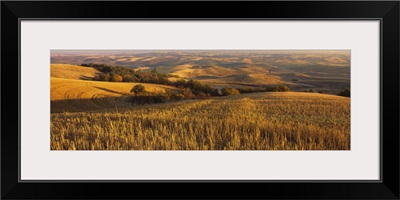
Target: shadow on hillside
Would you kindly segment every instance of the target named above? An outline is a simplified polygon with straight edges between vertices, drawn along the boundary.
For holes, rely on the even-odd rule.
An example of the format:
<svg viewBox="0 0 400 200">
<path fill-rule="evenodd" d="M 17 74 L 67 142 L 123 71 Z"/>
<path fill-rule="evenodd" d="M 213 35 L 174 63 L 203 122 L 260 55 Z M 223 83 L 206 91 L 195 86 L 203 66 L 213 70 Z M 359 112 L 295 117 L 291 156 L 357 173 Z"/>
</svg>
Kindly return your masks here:
<svg viewBox="0 0 400 200">
<path fill-rule="evenodd" d="M 109 109 L 113 109 L 131 106 L 126 97 L 102 97 L 104 98 L 82 99 L 73 99 L 61 100 L 51 101 L 51 105 L 50 110 L 51 113 L 74 112 L 80 112 L 99 111 Z"/>
<path fill-rule="evenodd" d="M 89 80 L 91 81 L 95 78 L 93 76 L 80 75 L 79 79 L 84 80 Z M 95 73 L 94 76 L 99 76 L 103 73 Z"/>
<path fill-rule="evenodd" d="M 123 95 L 128 95 L 125 93 L 123 93 L 109 89 L 101 87 L 99 87 L 95 86 L 95 88 L 105 91 L 111 93 Z"/>
<path fill-rule="evenodd" d="M 295 92 L 254 92 L 256 93 L 251 93 L 235 95 L 216 97 L 209 98 L 205 99 L 184 99 L 178 100 L 170 99 L 166 99 L 162 96 L 134 96 L 108 97 L 97 98 L 79 99 L 72 99 L 51 101 L 51 113 L 76 112 L 87 112 L 110 111 L 114 111 L 123 109 L 128 108 L 141 108 L 150 106 L 165 105 L 169 105 L 181 102 L 191 102 L 207 100 L 211 99 L 215 101 L 224 100 L 222 101 L 230 100 L 234 101 L 243 99 L 262 100 L 268 99 L 272 101 L 282 101 L 283 97 L 285 98 L 288 96 L 294 96 L 299 99 L 303 97 L 301 95 L 306 94 L 305 98 L 311 95 L 326 95 L 326 94 L 311 93 Z M 327 95 L 333 97 L 335 95 Z"/>
<path fill-rule="evenodd" d="M 149 105 L 153 105 L 170 102 L 178 102 L 174 100 L 168 100 L 164 99 L 160 96 L 136 96 L 138 97 L 125 95 L 120 97 L 103 97 L 99 98 L 77 99 L 72 99 L 51 101 L 51 113 L 76 112 L 85 112 L 111 110 L 109 111 L 124 108 L 135 107 L 139 107 Z"/>
<path fill-rule="evenodd" d="M 90 76 L 80 75 L 80 79 L 83 80 L 93 80 L 93 77 Z"/>
</svg>

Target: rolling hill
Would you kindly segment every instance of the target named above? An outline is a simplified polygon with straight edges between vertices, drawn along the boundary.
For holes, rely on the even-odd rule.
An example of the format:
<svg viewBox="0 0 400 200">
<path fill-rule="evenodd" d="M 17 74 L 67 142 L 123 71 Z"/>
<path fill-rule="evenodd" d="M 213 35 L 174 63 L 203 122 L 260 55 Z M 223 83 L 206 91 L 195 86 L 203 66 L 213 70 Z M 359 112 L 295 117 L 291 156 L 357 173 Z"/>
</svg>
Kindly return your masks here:
<svg viewBox="0 0 400 200">
<path fill-rule="evenodd" d="M 50 146 L 51 150 L 350 150 L 350 98 L 327 94 L 335 94 L 350 85 L 350 51 L 228 51 L 224 50 L 150 51 L 123 51 L 111 54 L 106 51 L 98 55 L 94 54 L 67 52 L 59 52 L 51 56 L 50 98 L 51 104 Z M 93 63 L 125 66 L 140 72 L 117 67 L 91 65 L 111 76 L 113 81 L 123 81 L 112 73 L 124 75 L 124 80 L 161 83 L 172 85 L 179 85 L 179 89 L 166 85 L 119 82 L 93 81 L 93 77 L 101 73 L 93 68 L 73 64 Z M 146 93 L 135 96 L 129 92 L 137 84 L 145 85 Z M 221 93 L 228 96 L 220 96 L 215 90 L 203 85 L 205 83 L 222 92 L 227 88 L 243 88 L 247 89 Z M 177 80 L 181 78 L 194 81 L 170 83 L 163 78 Z M 288 86 L 293 92 L 259 92 L 262 91 L 287 91 L 282 85 Z M 126 72 L 136 77 L 135 79 L 125 79 Z M 306 90 L 326 94 L 300 92 Z M 160 73 L 169 73 L 176 76 L 165 76 Z M 110 80 L 97 78 L 95 80 Z M 206 91 L 201 96 L 200 91 Z"/>
<path fill-rule="evenodd" d="M 73 64 L 92 63 L 98 63 L 128 67 L 136 70 L 149 71 L 155 68 L 161 73 L 168 73 L 180 76 L 181 78 L 197 80 L 201 82 L 206 83 L 216 88 L 227 87 L 258 87 L 282 85 L 287 85 L 297 91 L 302 91 L 311 89 L 331 94 L 336 94 L 346 88 L 350 88 L 350 51 L 346 50 L 330 51 L 306 51 L 308 50 L 288 51 L 250 50 L 243 51 L 227 50 L 173 50 L 167 51 L 159 50 L 140 51 L 119 51 L 109 55 L 105 53 L 97 55 L 90 51 L 74 53 L 73 51 L 63 52 L 52 51 L 51 63 L 69 63 Z M 300 77 L 294 74 L 304 74 Z"/>
<path fill-rule="evenodd" d="M 176 90 L 176 88 L 170 86 L 153 84 L 139 83 L 104 82 L 84 80 L 88 77 L 93 77 L 98 71 L 92 68 L 72 65 L 51 65 L 50 91 L 51 91 L 50 97 L 51 101 L 51 112 L 62 112 L 66 111 L 70 112 L 81 111 L 86 111 L 111 108 L 131 106 L 128 100 L 129 96 L 131 96 L 130 90 L 137 84 L 141 84 L 145 87 L 146 91 L 152 93 L 165 92 L 166 89 Z"/>
<path fill-rule="evenodd" d="M 163 92 L 167 89 L 178 89 L 173 87 L 162 85 L 138 83 L 119 83 L 109 82 L 91 81 L 56 78 L 51 78 L 51 112 L 65 112 L 88 111 L 101 109 L 121 107 L 132 106 L 129 102 L 129 97 L 133 95 L 129 92 L 136 84 L 141 84 L 145 87 L 146 91 L 154 93 Z"/>
<path fill-rule="evenodd" d="M 93 68 L 78 66 L 77 65 L 61 64 L 51 64 L 50 68 L 51 74 L 50 76 L 54 78 L 75 79 L 88 80 L 92 80 L 95 75 L 100 73 L 102 73 Z"/>
</svg>

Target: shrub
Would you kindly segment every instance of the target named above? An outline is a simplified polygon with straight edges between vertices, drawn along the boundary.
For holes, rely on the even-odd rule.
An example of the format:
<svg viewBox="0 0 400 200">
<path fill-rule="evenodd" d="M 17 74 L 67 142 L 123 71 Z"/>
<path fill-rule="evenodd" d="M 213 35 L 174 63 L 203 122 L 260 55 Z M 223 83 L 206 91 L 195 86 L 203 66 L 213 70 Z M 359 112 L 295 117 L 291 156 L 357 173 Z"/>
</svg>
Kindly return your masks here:
<svg viewBox="0 0 400 200">
<path fill-rule="evenodd" d="M 135 82 L 135 78 L 131 75 L 129 74 L 125 74 L 123 77 L 123 82 Z"/>
<path fill-rule="evenodd" d="M 130 92 L 135 94 L 135 96 L 138 96 L 138 94 L 146 93 L 144 92 L 146 91 L 144 86 L 140 84 L 135 86 L 131 89 L 131 90 Z"/>
<path fill-rule="evenodd" d="M 156 74 L 158 73 L 156 67 L 152 70 L 151 69 L 151 73 Z"/>
<path fill-rule="evenodd" d="M 183 90 L 183 94 L 184 98 L 190 99 L 194 97 L 194 96 L 190 88 L 184 88 Z"/>
<path fill-rule="evenodd" d="M 201 92 L 199 92 L 197 96 L 199 98 L 203 99 L 207 98 L 211 96 L 210 94 L 206 95 L 205 93 Z"/>
<path fill-rule="evenodd" d="M 338 94 L 339 96 L 350 97 L 350 92 L 351 94 L 350 89 L 351 88 L 347 88 L 345 89 Z"/>
<path fill-rule="evenodd" d="M 287 92 L 291 91 L 289 87 L 285 86 L 277 86 L 276 88 L 275 86 L 274 92 Z"/>
<path fill-rule="evenodd" d="M 238 89 L 240 93 L 251 93 L 256 92 L 258 91 L 251 89 L 253 88 L 240 88 Z"/>
<path fill-rule="evenodd" d="M 110 78 L 109 74 L 101 74 L 100 76 L 100 80 L 105 81 L 109 81 L 110 79 Z"/>
<path fill-rule="evenodd" d="M 223 96 L 234 95 L 240 94 L 239 90 L 232 88 L 224 88 L 226 89 L 222 89 L 222 91 L 221 91 Z"/>
<path fill-rule="evenodd" d="M 93 79 L 95 81 L 102 81 L 100 77 L 100 75 L 95 75 Z"/>
<path fill-rule="evenodd" d="M 122 82 L 123 78 L 123 77 L 117 74 L 113 74 L 110 79 L 110 81 L 115 82 Z"/>
</svg>

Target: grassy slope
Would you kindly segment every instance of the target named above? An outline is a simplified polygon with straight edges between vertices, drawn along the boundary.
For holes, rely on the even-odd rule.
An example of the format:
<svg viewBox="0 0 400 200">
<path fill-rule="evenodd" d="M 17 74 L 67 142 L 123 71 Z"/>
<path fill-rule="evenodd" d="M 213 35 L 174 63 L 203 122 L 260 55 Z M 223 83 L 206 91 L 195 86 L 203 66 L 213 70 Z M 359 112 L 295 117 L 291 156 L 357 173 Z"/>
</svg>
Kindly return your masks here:
<svg viewBox="0 0 400 200">
<path fill-rule="evenodd" d="M 61 112 L 68 111 L 72 112 L 81 111 L 90 111 L 98 109 L 121 107 L 130 106 L 128 99 L 131 95 L 130 91 L 136 84 L 143 84 L 148 92 L 163 92 L 167 89 L 175 89 L 177 88 L 162 85 L 138 83 L 120 83 L 110 82 L 90 81 L 56 78 L 51 78 L 51 112 Z"/>
<path fill-rule="evenodd" d="M 205 76 L 222 77 L 236 74 L 237 72 L 234 70 L 217 66 L 208 67 L 196 69 L 192 69 L 191 65 L 182 65 L 176 67 L 177 70 L 172 73 L 172 74 L 187 78 L 195 78 L 200 76 Z M 185 66 L 189 66 L 190 67 L 185 67 Z"/>
<path fill-rule="evenodd" d="M 124 95 L 133 95 L 129 92 L 135 85 L 142 84 L 148 92 L 163 92 L 167 89 L 177 89 L 170 86 L 154 84 L 138 83 L 105 82 L 99 81 L 85 81 L 69 79 L 55 78 L 51 78 L 51 100 L 81 99 L 89 99 L 99 97 L 118 97 Z"/>
<path fill-rule="evenodd" d="M 231 150 L 284 150 L 308 149 L 331 150 L 350 150 L 350 98 L 329 95 L 308 93 L 253 93 L 203 100 L 194 100 L 163 104 L 159 104 L 116 111 L 89 113 L 63 113 L 51 115 L 51 149 L 55 150 L 64 149 L 73 149 L 88 150 L 92 149 L 113 150 L 119 149 L 136 150 L 220 150 L 224 149 Z"/>
<path fill-rule="evenodd" d="M 51 76 L 50 80 L 51 84 L 51 112 L 78 111 L 90 111 L 100 109 L 130 106 L 127 100 L 128 96 L 133 95 L 129 92 L 135 85 L 140 84 L 145 86 L 146 91 L 154 93 L 163 92 L 167 89 L 177 89 L 173 87 L 163 85 L 139 83 L 126 83 L 106 82 L 83 80 L 78 80 L 84 77 L 93 77 L 98 71 L 92 68 L 73 65 L 55 64 L 51 64 Z"/>
<path fill-rule="evenodd" d="M 178 75 L 183 78 L 190 78 L 195 79 L 200 81 L 217 87 L 222 84 L 234 85 L 246 84 L 247 85 L 254 85 L 258 84 L 263 85 L 272 85 L 287 84 L 287 82 L 283 81 L 280 77 L 276 76 L 268 75 L 266 69 L 259 67 L 248 67 L 236 69 L 224 68 L 225 67 L 216 66 L 206 67 L 195 69 L 192 68 L 191 64 L 177 66 L 173 68 L 169 68 L 172 73 L 170 74 Z"/>
<path fill-rule="evenodd" d="M 86 80 L 91 79 L 98 73 L 102 73 L 91 67 L 84 67 L 75 65 L 63 64 L 51 64 L 51 77 L 57 78 L 74 79 L 79 79 Z"/>
</svg>

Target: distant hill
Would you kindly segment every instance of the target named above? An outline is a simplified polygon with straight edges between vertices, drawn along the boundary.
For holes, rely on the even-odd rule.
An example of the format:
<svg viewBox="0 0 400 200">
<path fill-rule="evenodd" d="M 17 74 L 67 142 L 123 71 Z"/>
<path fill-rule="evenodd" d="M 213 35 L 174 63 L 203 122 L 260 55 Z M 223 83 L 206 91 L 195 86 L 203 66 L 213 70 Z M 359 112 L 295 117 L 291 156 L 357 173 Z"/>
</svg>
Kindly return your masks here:
<svg viewBox="0 0 400 200">
<path fill-rule="evenodd" d="M 149 51 L 118 51 L 98 54 L 89 51 L 86 53 L 78 50 L 74 55 L 73 51 L 52 53 L 51 59 L 51 63 L 67 63 L 74 64 L 91 63 L 106 64 L 116 66 L 123 66 L 138 70 L 149 71 L 155 68 L 161 73 L 169 73 L 185 79 L 192 79 L 197 80 L 215 87 L 261 87 L 275 85 L 287 85 L 296 91 L 300 91 L 312 89 L 326 93 L 335 94 L 339 91 L 350 87 L 350 51 L 345 50 L 339 51 L 305 51 L 301 50 L 297 51 L 261 51 L 251 50 L 247 51 L 211 50 L 198 51 L 182 50 L 158 50 Z"/>
</svg>

